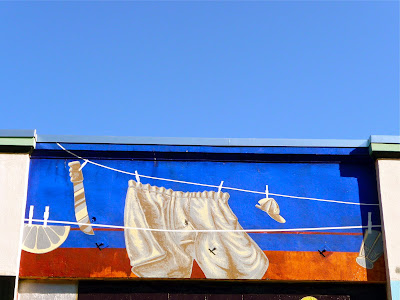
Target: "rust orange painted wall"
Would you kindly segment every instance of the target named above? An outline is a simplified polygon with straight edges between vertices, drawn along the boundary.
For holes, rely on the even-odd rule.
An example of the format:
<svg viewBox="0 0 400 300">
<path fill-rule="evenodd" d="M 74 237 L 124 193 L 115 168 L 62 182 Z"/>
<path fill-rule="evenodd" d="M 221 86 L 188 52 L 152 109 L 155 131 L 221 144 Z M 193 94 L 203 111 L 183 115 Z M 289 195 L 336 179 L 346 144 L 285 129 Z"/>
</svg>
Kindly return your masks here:
<svg viewBox="0 0 400 300">
<path fill-rule="evenodd" d="M 60 248 L 46 254 L 37 255 L 22 251 L 20 278 L 63 278 L 67 277 L 76 278 L 109 278 L 132 279 L 138 277 L 131 272 L 128 255 L 125 249 L 110 249 L 106 248 L 102 250 L 87 248 L 76 248 L 72 249 Z M 267 280 L 295 280 L 313 281 L 322 278 L 326 280 L 339 281 L 386 282 L 384 260 L 382 256 L 375 264 L 374 269 L 367 270 L 353 263 L 359 253 L 347 252 L 334 252 L 325 258 L 317 252 L 264 251 L 270 260 L 270 265 L 263 278 Z M 192 278 L 206 278 L 199 267 L 195 262 L 192 271 Z M 338 268 L 337 265 L 352 266 L 348 268 Z"/>
</svg>

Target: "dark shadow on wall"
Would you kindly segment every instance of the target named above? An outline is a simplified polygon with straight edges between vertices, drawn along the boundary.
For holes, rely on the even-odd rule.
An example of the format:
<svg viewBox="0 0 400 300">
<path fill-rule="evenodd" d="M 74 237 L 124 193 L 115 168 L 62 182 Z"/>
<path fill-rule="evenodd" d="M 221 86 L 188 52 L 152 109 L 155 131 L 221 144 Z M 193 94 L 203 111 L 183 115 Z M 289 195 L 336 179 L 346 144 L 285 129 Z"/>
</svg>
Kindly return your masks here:
<svg viewBox="0 0 400 300">
<path fill-rule="evenodd" d="M 371 300 L 386 299 L 386 289 L 385 284 L 343 283 L 327 283 L 315 282 L 287 283 L 267 281 L 263 281 L 237 280 L 233 281 L 219 280 L 151 280 L 137 279 L 128 281 L 83 281 L 79 282 L 79 295 L 78 300 L 89 300 L 100 299 L 117 300 L 146 299 L 150 300 L 157 299 L 194 299 L 212 299 L 218 300 L 255 299 L 262 299 L 271 300 L 282 299 L 299 300 L 306 295 L 330 295 L 327 297 L 318 297 L 318 299 L 335 300 L 350 299 L 344 296 L 350 296 L 351 300 Z"/>
<path fill-rule="evenodd" d="M 359 205 L 361 219 L 362 226 L 368 226 L 369 213 L 371 213 L 371 220 L 372 225 L 381 225 L 379 204 L 375 166 L 374 162 L 371 158 L 370 160 L 359 162 L 344 162 L 340 163 L 340 175 L 343 177 L 351 177 L 356 178 L 358 184 L 359 198 L 359 202 L 362 203 L 377 204 L 375 205 Z M 360 251 L 358 261 L 361 263 L 358 265 L 369 266 L 365 268 L 367 272 L 367 281 L 374 282 L 381 281 L 386 278 L 385 265 L 383 251 L 383 244 L 381 230 L 381 228 L 372 228 L 371 234 L 367 234 L 368 230 L 367 228 L 363 228 L 364 252 L 361 248 L 363 244 L 360 244 Z M 373 258 L 373 252 L 383 252 L 378 259 Z M 365 256 L 375 261 L 372 265 L 370 260 L 363 257 Z"/>
<path fill-rule="evenodd" d="M 15 277 L 11 276 L 0 276 L 0 299 L 3 300 L 12 300 L 14 295 Z"/>
</svg>

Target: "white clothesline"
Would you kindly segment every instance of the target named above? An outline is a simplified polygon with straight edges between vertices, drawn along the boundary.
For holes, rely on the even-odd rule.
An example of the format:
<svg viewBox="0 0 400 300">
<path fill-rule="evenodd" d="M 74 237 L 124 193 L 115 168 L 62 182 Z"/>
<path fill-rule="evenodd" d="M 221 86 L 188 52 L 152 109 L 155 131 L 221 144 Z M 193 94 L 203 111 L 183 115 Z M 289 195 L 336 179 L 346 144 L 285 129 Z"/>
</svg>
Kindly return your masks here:
<svg viewBox="0 0 400 300">
<path fill-rule="evenodd" d="M 93 227 L 107 228 L 135 230 L 147 231 L 158 232 L 196 232 L 242 232 L 253 233 L 276 232 L 287 232 L 310 231 L 338 230 L 353 229 L 360 229 L 369 228 L 369 226 L 349 226 L 327 227 L 296 228 L 276 229 L 244 229 L 238 230 L 220 229 L 200 230 L 192 229 L 194 230 L 178 229 L 165 229 L 147 228 L 129 227 L 116 225 L 98 224 L 89 224 Z M 47 220 L 47 224 L 51 223 L 54 224 L 74 225 L 85 226 L 89 225 L 86 223 L 82 223 L 65 221 Z M 43 223 L 45 220 L 36 219 L 32 219 L 31 221 Z M 370 228 L 380 228 L 382 225 L 371 225 Z M 31 220 L 29 219 L 23 219 L 28 222 Z"/>
<path fill-rule="evenodd" d="M 56 143 L 59 147 L 68 153 L 75 157 L 85 161 L 85 163 L 89 163 L 106 169 L 125 174 L 151 179 L 172 182 L 199 186 L 215 188 L 219 189 L 221 186 L 215 185 L 205 184 L 185 181 L 163 178 L 155 177 L 121 170 L 97 163 L 84 158 L 70 151 L 63 147 L 60 143 Z M 332 200 L 315 198 L 305 197 L 286 195 L 280 194 L 268 193 L 268 195 L 297 199 L 316 201 L 325 202 L 337 203 L 342 204 L 357 205 L 362 206 L 360 205 L 373 206 L 377 206 L 380 204 L 366 203 L 360 203 Z M 223 186 L 222 189 L 229 190 L 265 195 L 267 193 L 262 192 L 244 189 Z"/>
</svg>

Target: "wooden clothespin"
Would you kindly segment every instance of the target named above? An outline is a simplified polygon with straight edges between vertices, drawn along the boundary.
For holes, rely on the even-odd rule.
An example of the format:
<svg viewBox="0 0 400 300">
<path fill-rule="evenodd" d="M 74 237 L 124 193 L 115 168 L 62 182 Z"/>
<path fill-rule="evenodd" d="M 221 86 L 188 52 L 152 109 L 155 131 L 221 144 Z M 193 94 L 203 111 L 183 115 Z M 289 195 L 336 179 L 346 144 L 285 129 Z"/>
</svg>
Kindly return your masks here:
<svg viewBox="0 0 400 300">
<path fill-rule="evenodd" d="M 372 212 L 368 212 L 368 234 L 371 234 L 372 230 Z"/>
<path fill-rule="evenodd" d="M 140 183 L 140 177 L 137 171 L 138 170 L 135 170 L 135 174 L 136 182 L 139 183 Z"/>
<path fill-rule="evenodd" d="M 45 209 L 44 215 L 44 219 L 43 226 L 45 227 L 47 226 L 47 222 L 49 217 L 49 206 L 46 206 Z"/>
<path fill-rule="evenodd" d="M 220 194 L 220 192 L 221 192 L 224 181 L 221 181 L 221 182 L 218 188 L 218 194 Z"/>
<path fill-rule="evenodd" d="M 32 225 L 32 221 L 34 209 L 34 206 L 32 205 L 30 206 L 29 215 L 28 226 L 31 227 Z"/>
<path fill-rule="evenodd" d="M 84 162 L 78 170 L 79 171 L 81 171 L 85 166 L 88 162 L 88 160 L 84 159 Z"/>
</svg>

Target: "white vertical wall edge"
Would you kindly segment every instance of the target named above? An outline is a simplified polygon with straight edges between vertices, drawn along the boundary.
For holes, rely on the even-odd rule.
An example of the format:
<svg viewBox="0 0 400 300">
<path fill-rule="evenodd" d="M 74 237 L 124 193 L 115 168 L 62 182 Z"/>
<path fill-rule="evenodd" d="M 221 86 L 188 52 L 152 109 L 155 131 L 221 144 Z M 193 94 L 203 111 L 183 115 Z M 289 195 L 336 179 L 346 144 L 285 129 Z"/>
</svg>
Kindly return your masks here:
<svg viewBox="0 0 400 300">
<path fill-rule="evenodd" d="M 23 237 L 24 225 L 25 214 L 27 198 L 28 184 L 29 178 L 30 156 L 28 156 L 28 160 L 27 165 L 25 172 L 25 174 L 26 182 L 24 191 L 23 203 L 21 211 L 20 227 L 19 238 L 17 258 L 17 274 L 15 279 L 14 292 L 14 297 L 13 295 L 14 300 L 18 300 L 19 275 L 20 263 L 21 261 Z"/>
<path fill-rule="evenodd" d="M 0 245 L 0 275 L 9 276 L 18 276 L 19 271 L 20 253 L 20 244 L 23 227 L 23 220 L 26 204 L 28 180 L 29 166 L 29 154 L 0 154 L 0 230 L 1 234 Z"/>
<path fill-rule="evenodd" d="M 379 194 L 383 236 L 384 242 L 386 265 L 386 274 L 388 287 L 387 291 L 388 299 L 395 300 L 400 300 L 400 216 L 400 159 L 378 159 L 376 162 L 377 177 Z"/>
</svg>

